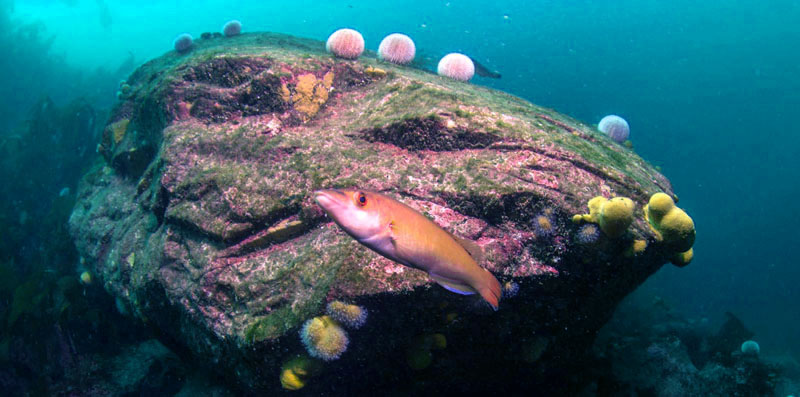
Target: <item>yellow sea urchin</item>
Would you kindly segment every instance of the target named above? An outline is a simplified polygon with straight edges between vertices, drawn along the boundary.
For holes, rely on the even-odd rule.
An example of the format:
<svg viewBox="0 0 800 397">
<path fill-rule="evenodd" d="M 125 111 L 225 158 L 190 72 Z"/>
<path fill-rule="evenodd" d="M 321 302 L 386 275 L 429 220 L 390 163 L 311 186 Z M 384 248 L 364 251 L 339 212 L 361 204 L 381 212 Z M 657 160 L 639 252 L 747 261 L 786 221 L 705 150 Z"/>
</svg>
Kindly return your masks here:
<svg viewBox="0 0 800 397">
<path fill-rule="evenodd" d="M 326 315 L 309 319 L 304 325 L 300 333 L 301 339 L 308 352 L 312 357 L 316 357 L 328 361 L 338 359 L 347 348 L 349 341 L 347 334 L 341 326 L 330 317 Z"/>
<path fill-rule="evenodd" d="M 349 328 L 358 329 L 366 323 L 367 317 L 367 310 L 360 306 L 340 301 L 331 301 L 327 306 L 326 313 L 336 321 Z"/>
</svg>

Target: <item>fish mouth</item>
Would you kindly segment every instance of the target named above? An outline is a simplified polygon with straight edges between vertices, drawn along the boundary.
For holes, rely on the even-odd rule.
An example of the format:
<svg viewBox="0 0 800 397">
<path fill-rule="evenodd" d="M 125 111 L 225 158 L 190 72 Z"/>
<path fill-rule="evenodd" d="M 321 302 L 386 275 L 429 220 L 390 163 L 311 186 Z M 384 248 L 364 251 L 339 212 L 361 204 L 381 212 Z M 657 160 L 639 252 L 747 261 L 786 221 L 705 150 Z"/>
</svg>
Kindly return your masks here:
<svg viewBox="0 0 800 397">
<path fill-rule="evenodd" d="M 342 192 L 338 190 L 332 189 L 328 189 L 326 190 L 318 190 L 313 193 L 314 199 L 324 210 L 330 214 L 333 207 L 341 204 L 346 199 L 346 195 Z"/>
</svg>

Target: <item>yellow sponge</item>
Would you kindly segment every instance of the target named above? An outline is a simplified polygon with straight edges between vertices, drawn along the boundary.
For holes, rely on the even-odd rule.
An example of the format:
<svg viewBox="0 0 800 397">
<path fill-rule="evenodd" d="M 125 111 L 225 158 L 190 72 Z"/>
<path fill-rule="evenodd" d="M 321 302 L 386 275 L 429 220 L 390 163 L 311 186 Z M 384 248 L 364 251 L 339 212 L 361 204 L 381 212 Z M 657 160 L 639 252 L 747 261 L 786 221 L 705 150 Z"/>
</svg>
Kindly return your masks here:
<svg viewBox="0 0 800 397">
<path fill-rule="evenodd" d="M 625 251 L 624 254 L 627 257 L 635 257 L 640 255 L 644 253 L 648 245 L 646 240 L 636 239 L 631 244 Z"/>
<path fill-rule="evenodd" d="M 591 199 L 587 204 L 589 210 L 589 214 L 581 214 L 573 216 L 573 222 L 577 223 L 584 222 L 597 223 L 602 231 L 610 237 L 619 237 L 624 233 L 632 222 L 633 218 L 634 203 L 629 198 L 621 197 L 617 197 L 610 199 L 600 196 Z"/>
<path fill-rule="evenodd" d="M 601 208 L 598 223 L 601 229 L 606 234 L 611 237 L 617 237 L 622 235 L 627 229 L 633 220 L 634 203 L 629 198 L 621 197 L 616 197 L 607 201 Z"/>
<path fill-rule="evenodd" d="M 681 253 L 686 253 L 692 246 L 694 242 L 696 233 L 693 221 L 683 210 L 677 207 L 672 199 L 669 195 L 662 193 L 657 193 L 652 196 L 644 210 L 646 219 L 659 240 L 672 250 Z"/>
<path fill-rule="evenodd" d="M 284 389 L 291 390 L 299 390 L 305 386 L 305 379 L 301 379 L 301 377 L 297 373 L 290 369 L 283 369 L 280 378 L 281 384 Z"/>
<path fill-rule="evenodd" d="M 675 253 L 671 259 L 671 263 L 679 267 L 683 267 L 687 265 L 692 261 L 693 257 L 693 250 L 691 247 L 688 251 Z"/>
<path fill-rule="evenodd" d="M 280 380 L 282 387 L 287 390 L 298 390 L 304 387 L 309 378 L 319 372 L 320 368 L 319 363 L 307 356 L 301 355 L 302 356 L 297 356 L 288 361 L 282 366 Z"/>
</svg>

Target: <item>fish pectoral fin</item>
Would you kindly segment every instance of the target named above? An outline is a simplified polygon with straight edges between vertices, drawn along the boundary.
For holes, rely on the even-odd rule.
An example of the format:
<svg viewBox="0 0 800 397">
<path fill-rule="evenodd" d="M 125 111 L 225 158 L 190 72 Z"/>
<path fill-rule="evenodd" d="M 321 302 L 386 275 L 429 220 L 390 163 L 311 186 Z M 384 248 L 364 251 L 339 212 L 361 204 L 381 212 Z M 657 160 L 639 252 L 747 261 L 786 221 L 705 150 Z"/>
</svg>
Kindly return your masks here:
<svg viewBox="0 0 800 397">
<path fill-rule="evenodd" d="M 376 234 L 366 238 L 361 239 L 357 239 L 358 242 L 383 255 L 388 257 L 393 260 L 398 260 L 394 257 L 397 250 L 397 241 L 390 229 L 388 229 L 380 234 Z"/>
<path fill-rule="evenodd" d="M 485 260 L 484 254 L 482 248 L 478 244 L 471 240 L 466 239 L 453 235 L 454 239 L 458 242 L 477 263 L 481 263 Z"/>
<path fill-rule="evenodd" d="M 433 273 L 428 273 L 433 280 L 446 289 L 452 292 L 464 295 L 471 295 L 477 293 L 474 289 L 468 285 L 460 283 L 456 281 L 437 275 Z"/>
</svg>

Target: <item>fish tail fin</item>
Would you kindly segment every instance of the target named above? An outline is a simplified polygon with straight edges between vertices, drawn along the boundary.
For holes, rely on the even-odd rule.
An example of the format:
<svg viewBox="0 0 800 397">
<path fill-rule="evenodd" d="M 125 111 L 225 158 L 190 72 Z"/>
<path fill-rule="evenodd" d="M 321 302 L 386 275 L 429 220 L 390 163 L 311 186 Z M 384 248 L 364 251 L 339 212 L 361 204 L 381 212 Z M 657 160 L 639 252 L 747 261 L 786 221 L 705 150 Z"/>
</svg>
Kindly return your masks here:
<svg viewBox="0 0 800 397">
<path fill-rule="evenodd" d="M 489 271 L 485 271 L 484 277 L 482 278 L 478 291 L 484 300 L 491 305 L 494 310 L 497 311 L 499 307 L 499 302 L 502 295 L 502 288 L 499 282 Z"/>
</svg>

